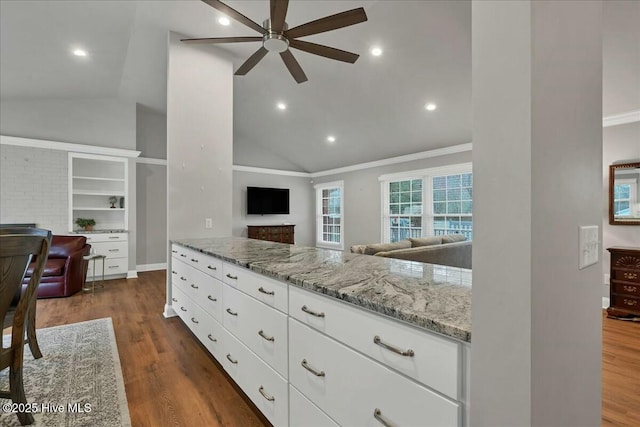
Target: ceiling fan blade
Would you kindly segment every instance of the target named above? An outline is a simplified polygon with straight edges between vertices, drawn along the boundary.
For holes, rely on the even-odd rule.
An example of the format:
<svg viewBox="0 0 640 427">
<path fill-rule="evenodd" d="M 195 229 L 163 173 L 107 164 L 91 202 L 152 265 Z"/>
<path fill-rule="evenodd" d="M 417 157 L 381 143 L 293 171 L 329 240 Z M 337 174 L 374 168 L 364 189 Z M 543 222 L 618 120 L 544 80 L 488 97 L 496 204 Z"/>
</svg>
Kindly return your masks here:
<svg viewBox="0 0 640 427">
<path fill-rule="evenodd" d="M 288 7 L 288 0 L 270 0 L 270 12 L 271 28 L 274 32 L 278 33 L 282 32 L 285 21 L 286 16 Z"/>
<path fill-rule="evenodd" d="M 354 63 L 360 56 L 357 54 L 327 46 L 299 40 L 291 40 L 289 46 L 309 53 L 340 61 L 350 63 Z"/>
<path fill-rule="evenodd" d="M 235 73 L 235 75 L 246 75 L 269 51 L 263 47 L 260 47 L 257 51 L 242 64 Z"/>
<path fill-rule="evenodd" d="M 297 83 L 302 83 L 308 80 L 304 72 L 299 64 L 289 49 L 285 51 L 280 53 L 280 55 L 284 62 L 287 68 Z"/>
<path fill-rule="evenodd" d="M 290 39 L 307 36 L 333 30 L 349 26 L 367 21 L 367 17 L 364 8 L 358 8 L 329 16 L 328 16 L 293 28 L 285 32 L 286 37 Z"/>
<path fill-rule="evenodd" d="M 262 41 L 264 38 L 257 36 L 259 37 L 232 37 L 210 38 L 182 39 L 180 40 L 188 44 L 213 44 L 228 43 L 249 42 L 253 42 Z"/>
<path fill-rule="evenodd" d="M 266 34 L 266 30 L 263 27 L 247 17 L 218 0 L 201 0 L 207 4 L 231 18 L 262 34 Z"/>
</svg>

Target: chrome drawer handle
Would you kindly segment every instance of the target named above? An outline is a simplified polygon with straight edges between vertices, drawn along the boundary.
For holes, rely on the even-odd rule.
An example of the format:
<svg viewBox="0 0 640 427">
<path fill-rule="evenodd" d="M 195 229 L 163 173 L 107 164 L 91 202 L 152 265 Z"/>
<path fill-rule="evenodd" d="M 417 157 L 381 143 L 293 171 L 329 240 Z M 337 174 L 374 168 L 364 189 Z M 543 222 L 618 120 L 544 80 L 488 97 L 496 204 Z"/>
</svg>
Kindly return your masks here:
<svg viewBox="0 0 640 427">
<path fill-rule="evenodd" d="M 180 309 L 185 312 L 187 312 L 187 308 L 186 310 L 182 305 L 180 308 Z"/>
<path fill-rule="evenodd" d="M 195 289 L 199 289 L 199 287 L 194 284 L 191 284 L 190 286 Z"/>
<path fill-rule="evenodd" d="M 183 275 L 182 277 L 181 275 L 180 280 L 184 281 L 188 281 L 187 280 Z"/>
<path fill-rule="evenodd" d="M 238 313 L 236 312 L 232 312 L 229 307 L 228 309 L 227 307 L 226 312 L 230 314 L 230 315 L 237 316 L 238 316 Z"/>
<path fill-rule="evenodd" d="M 116 239 L 120 239 L 120 237 L 116 236 L 109 236 L 109 239 L 113 239 L 111 240 Z"/>
<path fill-rule="evenodd" d="M 276 339 L 272 336 L 268 336 L 264 334 L 263 330 L 259 330 L 261 331 L 258 331 L 258 335 L 259 335 L 263 338 L 268 341 L 274 342 L 275 340 Z"/>
<path fill-rule="evenodd" d="M 261 287 L 257 290 L 260 292 L 267 295 L 273 295 L 276 293 L 273 291 L 268 291 L 266 290 L 262 287 Z"/>
<path fill-rule="evenodd" d="M 217 339 L 213 338 L 211 334 L 208 334 L 208 339 L 213 342 L 217 342 Z"/>
<path fill-rule="evenodd" d="M 179 301 L 177 299 L 172 297 L 172 301 L 175 302 Z"/>
<path fill-rule="evenodd" d="M 210 265 L 208 265 L 207 268 L 211 270 L 217 270 L 217 268 Z"/>
<path fill-rule="evenodd" d="M 412 357 L 415 355 L 414 351 L 410 349 L 403 351 L 403 350 L 388 344 L 384 343 L 379 336 L 375 336 L 373 340 L 374 343 L 378 345 L 395 353 L 399 354 L 403 356 Z"/>
<path fill-rule="evenodd" d="M 187 255 L 185 254 L 180 254 L 181 257 L 187 257 Z"/>
<path fill-rule="evenodd" d="M 193 323 L 197 324 L 200 322 L 196 320 L 194 320 L 196 319 L 192 317 L 191 320 Z"/>
<path fill-rule="evenodd" d="M 323 371 L 318 371 L 312 367 L 307 363 L 306 359 L 303 359 L 302 363 L 301 361 L 301 366 L 318 377 L 323 377 L 325 376 L 325 372 Z"/>
<path fill-rule="evenodd" d="M 177 250 L 173 250 L 170 252 L 174 253 L 177 253 Z"/>
<path fill-rule="evenodd" d="M 198 263 L 199 261 L 197 259 L 191 258 L 191 261 L 194 262 Z"/>
<path fill-rule="evenodd" d="M 231 279 L 236 280 L 239 278 L 236 276 L 232 276 L 232 275 L 228 273 L 227 275 L 226 273 L 226 277 L 230 278 Z"/>
<path fill-rule="evenodd" d="M 238 364 L 238 361 L 232 359 L 230 354 L 227 354 L 226 357 L 230 362 L 234 364 Z"/>
<path fill-rule="evenodd" d="M 114 266 L 110 266 L 107 268 L 112 269 L 119 268 L 119 265 L 112 265 Z"/>
<path fill-rule="evenodd" d="M 325 317 L 325 313 L 323 312 L 318 312 L 311 310 L 305 305 L 303 305 L 301 309 L 302 311 L 317 317 Z"/>
<path fill-rule="evenodd" d="M 388 427 L 394 427 L 397 425 L 392 422 L 382 415 L 381 410 L 375 407 L 374 414 L 375 419 L 379 421 L 383 426 Z"/>
<path fill-rule="evenodd" d="M 275 401 L 275 397 L 271 396 L 265 393 L 264 388 L 262 385 L 259 387 L 259 391 L 266 400 L 271 401 Z"/>
<path fill-rule="evenodd" d="M 119 249 L 109 249 L 109 252 L 119 252 Z"/>
<path fill-rule="evenodd" d="M 216 302 L 217 300 L 218 299 L 214 298 L 210 295 L 208 295 L 207 298 L 211 301 Z"/>
</svg>

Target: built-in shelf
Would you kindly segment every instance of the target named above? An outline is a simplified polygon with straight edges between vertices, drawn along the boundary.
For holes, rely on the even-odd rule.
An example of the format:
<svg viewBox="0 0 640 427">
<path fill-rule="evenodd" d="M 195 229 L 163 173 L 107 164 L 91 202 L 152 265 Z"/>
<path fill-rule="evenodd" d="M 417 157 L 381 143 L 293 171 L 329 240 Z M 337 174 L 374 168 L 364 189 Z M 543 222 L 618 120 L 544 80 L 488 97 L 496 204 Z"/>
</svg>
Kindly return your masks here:
<svg viewBox="0 0 640 427">
<path fill-rule="evenodd" d="M 94 207 L 75 207 L 74 206 L 73 211 L 123 211 L 126 209 L 122 208 L 112 208 L 106 207 L 108 208 Z"/>
<path fill-rule="evenodd" d="M 88 176 L 74 176 L 71 178 L 76 179 L 86 180 L 105 181 L 122 182 L 126 181 L 124 179 L 116 178 L 107 178 Z"/>
<path fill-rule="evenodd" d="M 112 191 L 104 190 L 106 191 L 90 190 L 73 190 L 73 194 L 76 195 L 87 195 L 108 196 L 123 196 L 125 195 L 124 191 Z"/>
</svg>

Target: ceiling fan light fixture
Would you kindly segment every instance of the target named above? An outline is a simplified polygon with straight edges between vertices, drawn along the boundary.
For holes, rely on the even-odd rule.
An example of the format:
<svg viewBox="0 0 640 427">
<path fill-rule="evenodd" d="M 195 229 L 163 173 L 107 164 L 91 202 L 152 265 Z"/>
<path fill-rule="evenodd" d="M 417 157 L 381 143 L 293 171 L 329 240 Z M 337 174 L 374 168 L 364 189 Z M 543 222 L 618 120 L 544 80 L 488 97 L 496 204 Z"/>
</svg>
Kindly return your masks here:
<svg viewBox="0 0 640 427">
<path fill-rule="evenodd" d="M 263 47 L 270 52 L 274 52 L 279 53 L 286 51 L 289 47 L 289 40 L 282 35 L 273 33 L 268 33 L 263 38 Z"/>
</svg>

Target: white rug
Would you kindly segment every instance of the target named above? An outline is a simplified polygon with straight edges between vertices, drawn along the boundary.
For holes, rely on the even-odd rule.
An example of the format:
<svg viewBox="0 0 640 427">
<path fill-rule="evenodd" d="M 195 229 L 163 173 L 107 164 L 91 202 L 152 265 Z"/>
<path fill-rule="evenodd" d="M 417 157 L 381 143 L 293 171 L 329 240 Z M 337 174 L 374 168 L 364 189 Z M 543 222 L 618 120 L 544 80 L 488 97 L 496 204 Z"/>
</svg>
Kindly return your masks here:
<svg viewBox="0 0 640 427">
<path fill-rule="evenodd" d="M 121 367 L 111 317 L 95 320 L 37 330 L 38 341 L 43 355 L 42 359 L 34 360 L 29 348 L 25 346 L 24 366 L 25 392 L 29 403 L 33 403 L 35 426 L 131 426 Z M 20 426 L 16 414 L 6 413 L 6 406 L 11 404 L 10 400 L 0 399 L 0 426 Z M 8 368 L 0 373 L 0 389 L 8 391 Z M 4 341 L 7 346 L 10 336 L 5 336 Z"/>
</svg>

